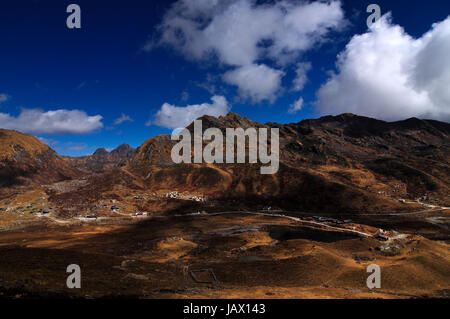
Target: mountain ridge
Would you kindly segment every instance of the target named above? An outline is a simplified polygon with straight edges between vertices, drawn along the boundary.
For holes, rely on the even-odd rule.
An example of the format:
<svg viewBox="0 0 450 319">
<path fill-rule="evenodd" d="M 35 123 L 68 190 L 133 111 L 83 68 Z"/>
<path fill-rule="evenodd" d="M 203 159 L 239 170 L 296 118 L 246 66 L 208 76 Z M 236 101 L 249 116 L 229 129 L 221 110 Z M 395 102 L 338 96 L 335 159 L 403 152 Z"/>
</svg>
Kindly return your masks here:
<svg viewBox="0 0 450 319">
<path fill-rule="evenodd" d="M 98 148 L 93 154 L 84 156 L 76 157 L 65 157 L 72 165 L 79 169 L 86 171 L 90 171 L 98 173 L 104 172 L 111 168 L 124 166 L 134 157 L 136 153 L 136 149 L 132 148 L 129 144 L 124 143 L 109 152 L 104 148 Z"/>
<path fill-rule="evenodd" d="M 274 197 L 274 201 L 281 196 L 294 198 L 294 203 L 305 202 L 292 193 L 291 189 L 303 189 L 309 199 L 316 196 L 308 190 L 323 187 L 326 193 L 330 189 L 343 187 L 346 192 L 356 192 L 366 201 L 376 202 L 372 195 L 388 193 L 393 196 L 413 199 L 427 194 L 449 203 L 447 182 L 450 171 L 450 164 L 448 160 L 450 152 L 450 124 L 436 121 L 414 119 L 392 122 L 388 122 L 350 114 L 345 114 L 304 120 L 297 123 L 285 124 L 271 123 L 261 124 L 233 113 L 218 118 L 205 116 L 199 118 L 203 123 L 203 130 L 213 126 L 223 130 L 227 127 L 278 127 L 280 131 L 280 172 L 272 176 L 261 176 L 256 173 L 258 164 L 214 164 L 210 165 L 184 164 L 175 165 L 170 161 L 170 147 L 175 144 L 168 135 L 150 138 L 139 147 L 138 154 L 130 163 L 130 170 L 137 175 L 145 177 L 148 187 L 155 191 L 160 189 L 159 185 L 164 181 L 165 187 L 180 190 L 196 190 L 211 194 L 219 194 L 241 200 L 247 198 Z M 350 205 L 350 199 L 345 199 L 341 209 Z M 322 199 L 317 198 L 314 205 L 319 206 Z M 289 175 L 298 176 L 298 181 L 292 180 Z M 193 131 L 193 122 L 187 128 Z"/>
<path fill-rule="evenodd" d="M 254 203 L 280 204 L 288 208 L 329 211 L 336 210 L 369 211 L 394 210 L 401 206 L 395 198 L 406 198 L 413 199 L 425 196 L 433 198 L 446 205 L 450 204 L 448 180 L 450 173 L 450 123 L 412 118 L 402 121 L 390 122 L 349 114 L 309 119 L 287 124 L 269 123 L 262 124 L 231 112 L 223 117 L 202 116 L 203 130 L 213 126 L 223 130 L 228 127 L 280 128 L 280 168 L 278 174 L 262 176 L 259 172 L 260 164 L 174 164 L 171 159 L 171 150 L 176 141 L 172 141 L 169 135 L 161 135 L 149 138 L 136 149 L 124 144 L 109 152 L 105 149 L 99 149 L 91 155 L 77 158 L 60 156 L 34 138 L 21 147 L 30 150 L 27 154 L 34 154 L 31 149 L 37 148 L 41 154 L 50 154 L 46 157 L 32 155 L 23 157 L 23 167 L 32 162 L 30 170 L 21 175 L 38 183 L 44 181 L 39 175 L 47 176 L 51 166 L 60 167 L 63 173 L 71 170 L 77 174 L 59 174 L 49 181 L 82 177 L 91 180 L 91 192 L 110 192 L 118 188 L 137 187 L 151 192 L 174 191 L 188 191 L 226 200 Z M 3 172 L 8 171 L 10 163 L 3 161 Z M 19 142 L 26 135 L 15 136 Z M 193 130 L 193 122 L 186 128 Z M 20 154 L 20 147 L 16 147 L 16 154 Z M 46 165 L 34 164 L 49 161 Z"/>
</svg>

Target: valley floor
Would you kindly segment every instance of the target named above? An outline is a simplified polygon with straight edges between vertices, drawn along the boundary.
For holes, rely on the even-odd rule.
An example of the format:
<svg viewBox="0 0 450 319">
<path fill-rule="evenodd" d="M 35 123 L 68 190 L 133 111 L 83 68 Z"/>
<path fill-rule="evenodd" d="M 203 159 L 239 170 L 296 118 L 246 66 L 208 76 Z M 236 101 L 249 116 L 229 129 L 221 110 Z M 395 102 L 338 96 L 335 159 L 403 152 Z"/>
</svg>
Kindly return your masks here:
<svg viewBox="0 0 450 319">
<path fill-rule="evenodd" d="M 189 213 L 185 215 L 140 217 L 122 216 L 90 220 L 77 218 L 63 219 L 52 217 L 40 217 L 40 223 L 21 228 L 0 231 L 0 297 L 43 298 L 47 297 L 74 298 L 126 297 L 133 298 L 424 298 L 430 297 L 448 298 L 450 294 L 450 258 L 448 241 L 428 239 L 407 229 L 411 225 L 420 231 L 417 221 L 413 223 L 411 217 L 393 216 L 352 216 L 353 223 L 340 224 L 324 221 L 305 213 L 254 211 L 237 211 L 212 213 Z M 66 267 L 75 263 L 81 267 L 82 289 L 68 289 Z M 398 230 L 403 228 L 406 232 L 387 231 L 390 240 L 385 242 L 372 238 L 387 219 L 398 222 Z M 381 269 L 381 288 L 369 289 L 366 284 L 369 264 L 378 264 Z M 438 221 L 448 217 L 448 211 L 441 210 L 433 218 Z M 430 212 L 417 213 L 423 218 L 429 218 Z M 447 234 L 441 223 L 442 235 Z"/>
</svg>

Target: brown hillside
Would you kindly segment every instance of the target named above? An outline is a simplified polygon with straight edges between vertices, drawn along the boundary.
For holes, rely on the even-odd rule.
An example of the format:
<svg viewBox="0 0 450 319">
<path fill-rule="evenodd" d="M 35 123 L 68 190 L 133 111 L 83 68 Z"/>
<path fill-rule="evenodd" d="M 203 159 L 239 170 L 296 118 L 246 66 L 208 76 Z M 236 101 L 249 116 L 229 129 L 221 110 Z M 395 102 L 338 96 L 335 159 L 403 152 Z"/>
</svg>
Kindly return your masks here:
<svg viewBox="0 0 450 319">
<path fill-rule="evenodd" d="M 321 210 L 370 210 L 399 209 L 398 198 L 415 198 L 423 196 L 445 204 L 450 202 L 448 185 L 450 145 L 450 125 L 446 123 L 415 119 L 391 123 L 350 114 L 331 116 L 284 125 L 273 123 L 261 124 L 233 113 L 217 118 L 205 115 L 201 118 L 204 130 L 210 127 L 220 128 L 224 134 L 227 127 L 278 127 L 280 131 L 280 169 L 276 175 L 260 175 L 259 164 L 174 164 L 170 158 L 170 151 L 175 142 L 170 140 L 170 136 L 159 136 L 148 140 L 139 148 L 136 156 L 130 163 L 130 171 L 145 178 L 148 187 L 154 191 L 162 190 L 197 191 L 220 198 L 237 199 L 261 203 L 281 202 L 284 206 Z M 187 127 L 193 132 L 193 123 Z"/>
<path fill-rule="evenodd" d="M 75 169 L 68 163 L 59 157 L 54 151 L 34 137 L 30 135 L 10 130 L 0 129 L 0 187 L 54 182 L 70 178 L 79 175 L 79 171 Z"/>
</svg>

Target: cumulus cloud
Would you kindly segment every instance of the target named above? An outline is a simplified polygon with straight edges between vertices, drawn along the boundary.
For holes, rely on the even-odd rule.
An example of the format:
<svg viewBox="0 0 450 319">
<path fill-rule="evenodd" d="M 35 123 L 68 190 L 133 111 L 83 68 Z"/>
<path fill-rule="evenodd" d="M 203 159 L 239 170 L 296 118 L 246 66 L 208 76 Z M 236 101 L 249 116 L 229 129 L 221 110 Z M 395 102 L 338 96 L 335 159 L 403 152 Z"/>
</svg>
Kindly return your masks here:
<svg viewBox="0 0 450 319">
<path fill-rule="evenodd" d="M 302 97 L 301 97 L 293 103 L 289 108 L 288 113 L 290 114 L 294 114 L 300 110 L 302 109 L 303 103 L 304 102 Z"/>
<path fill-rule="evenodd" d="M 148 122 L 147 125 L 153 124 L 172 129 L 185 127 L 200 116 L 207 115 L 218 117 L 226 114 L 230 111 L 231 107 L 224 96 L 213 96 L 211 99 L 213 103 L 205 103 L 193 105 L 188 105 L 184 107 L 177 106 L 166 103 L 165 102 L 155 115 L 153 120 Z"/>
<path fill-rule="evenodd" d="M 128 121 L 129 122 L 133 122 L 134 120 L 129 116 L 123 113 L 122 112 L 121 117 L 117 118 L 114 122 L 115 125 L 118 125 Z"/>
<path fill-rule="evenodd" d="M 344 16 L 340 1 L 317 2 L 309 3 L 304 2 L 284 1 L 263 5 L 256 5 L 252 0 L 218 1 L 206 1 L 180 0 L 174 4 L 165 16 L 159 28 L 161 34 L 160 43 L 171 45 L 191 57 L 198 59 L 208 57 L 210 53 L 215 53 L 223 63 L 230 65 L 245 65 L 250 64 L 265 54 L 284 61 L 304 50 L 310 49 L 316 42 L 321 41 L 330 30 L 343 26 Z M 271 41 L 265 45 L 260 44 L 263 40 Z"/>
<path fill-rule="evenodd" d="M 159 35 L 156 41 L 152 40 L 145 46 L 144 50 L 150 50 L 159 45 L 165 45 L 174 48 L 190 59 L 197 60 L 209 59 L 214 56 L 223 65 L 238 68 L 230 73 L 236 75 L 245 71 L 256 70 L 255 66 L 260 60 L 265 59 L 274 63 L 280 68 L 284 68 L 292 64 L 302 53 L 323 42 L 331 30 L 338 30 L 345 25 L 344 14 L 339 0 L 311 2 L 288 0 L 273 3 L 257 4 L 257 0 L 225 0 L 221 1 L 195 0 L 179 0 L 173 4 L 171 8 L 165 15 L 158 29 Z M 251 86 L 239 81 L 239 91 L 249 97 L 255 95 L 260 96 L 260 88 L 256 85 Z M 270 99 L 274 96 L 270 94 L 262 99 Z M 258 97 L 252 101 L 261 101 Z M 272 75 L 277 74 L 274 69 Z"/>
<path fill-rule="evenodd" d="M 283 71 L 273 69 L 263 64 L 261 65 L 253 64 L 239 67 L 231 71 L 226 72 L 223 76 L 224 81 L 229 84 L 238 86 L 240 92 L 243 97 L 249 98 L 254 102 L 259 102 L 266 99 L 272 101 L 274 101 L 277 92 L 281 86 L 281 78 L 285 75 Z"/>
<path fill-rule="evenodd" d="M 9 97 L 7 97 L 9 96 L 3 93 L 0 93 L 0 104 L 8 100 Z"/>
<path fill-rule="evenodd" d="M 82 134 L 89 133 L 99 128 L 103 127 L 102 116 L 98 115 L 92 116 L 88 116 L 84 111 L 76 110 L 68 110 L 62 109 L 51 111 L 44 111 L 37 109 L 23 109 L 17 117 L 12 116 L 6 113 L 0 113 L 0 128 L 13 129 L 26 133 L 39 134 Z"/>
<path fill-rule="evenodd" d="M 448 87 L 450 80 L 450 17 L 439 23 L 433 24 L 432 29 L 421 37 L 416 39 L 407 34 L 403 28 L 392 23 L 390 14 L 386 14 L 363 35 L 355 35 L 347 45 L 344 51 L 338 55 L 337 70 L 317 92 L 319 110 L 324 113 L 336 114 L 348 112 L 369 116 L 386 120 L 398 120 L 410 117 L 430 118 L 450 121 L 450 91 Z"/>
</svg>

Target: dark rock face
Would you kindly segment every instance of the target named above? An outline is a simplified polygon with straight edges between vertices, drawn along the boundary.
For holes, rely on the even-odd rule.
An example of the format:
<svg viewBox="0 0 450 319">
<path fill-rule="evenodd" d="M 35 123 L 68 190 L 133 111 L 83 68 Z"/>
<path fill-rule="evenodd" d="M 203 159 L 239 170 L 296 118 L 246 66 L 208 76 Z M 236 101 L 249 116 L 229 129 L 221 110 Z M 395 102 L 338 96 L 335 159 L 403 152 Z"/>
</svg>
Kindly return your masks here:
<svg viewBox="0 0 450 319">
<path fill-rule="evenodd" d="M 112 159 L 120 164 L 123 164 L 134 157 L 136 153 L 136 149 L 135 149 L 131 147 L 127 144 L 122 144 L 115 149 L 110 152 L 109 154 Z"/>
</svg>

